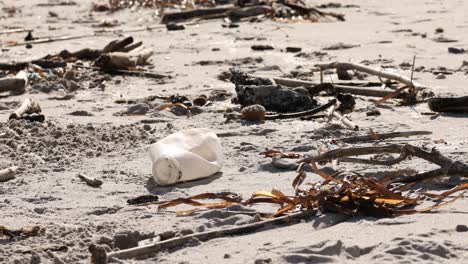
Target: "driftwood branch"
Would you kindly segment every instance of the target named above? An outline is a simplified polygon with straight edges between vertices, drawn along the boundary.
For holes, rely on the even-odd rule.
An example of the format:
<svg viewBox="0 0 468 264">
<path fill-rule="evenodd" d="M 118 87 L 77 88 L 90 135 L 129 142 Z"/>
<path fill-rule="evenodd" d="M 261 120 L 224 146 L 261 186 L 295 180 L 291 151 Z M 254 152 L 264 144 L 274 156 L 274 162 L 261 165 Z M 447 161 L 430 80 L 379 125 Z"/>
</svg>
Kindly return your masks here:
<svg viewBox="0 0 468 264">
<path fill-rule="evenodd" d="M 6 169 L 0 170 L 0 182 L 3 182 L 8 181 L 14 178 L 17 172 L 18 167 L 11 167 Z"/>
<path fill-rule="evenodd" d="M 409 78 L 405 76 L 395 73 L 391 73 L 383 70 L 370 67 L 361 64 L 346 62 L 331 62 L 333 63 L 318 64 L 314 65 L 322 70 L 329 69 L 335 69 L 339 68 L 345 70 L 354 70 L 363 72 L 383 78 L 397 81 L 406 85 L 409 87 L 420 88 L 426 88 L 418 83 L 413 81 Z"/>
<path fill-rule="evenodd" d="M 116 258 L 125 259 L 140 257 L 177 247 L 183 246 L 188 242 L 192 240 L 206 241 L 217 238 L 243 234 L 252 232 L 270 225 L 282 225 L 287 224 L 289 225 L 299 223 L 302 219 L 306 219 L 316 215 L 316 211 L 306 210 L 287 215 L 254 223 L 228 228 L 204 232 L 165 240 L 148 245 L 118 251 L 107 254 L 108 259 Z M 342 222 L 342 219 L 338 220 Z M 334 223 L 328 223 L 331 225 Z"/>
<path fill-rule="evenodd" d="M 367 163 L 362 159 L 353 159 L 347 158 L 347 162 L 357 162 L 370 164 L 391 166 L 400 162 L 412 156 L 420 158 L 439 166 L 442 168 L 423 173 L 418 173 L 414 175 L 402 177 L 392 180 L 395 182 L 409 182 L 425 180 L 445 175 L 460 175 L 468 178 L 468 165 L 458 161 L 454 161 L 443 155 L 438 150 L 433 149 L 429 152 L 415 146 L 407 144 L 406 145 L 394 144 L 390 145 L 382 146 L 363 147 L 343 148 L 337 149 L 315 156 L 305 158 L 300 161 L 308 163 L 312 162 L 327 161 L 346 157 L 355 156 L 375 154 L 392 153 L 400 153 L 399 157 L 390 160 L 382 161 L 373 161 L 367 160 Z"/>
</svg>

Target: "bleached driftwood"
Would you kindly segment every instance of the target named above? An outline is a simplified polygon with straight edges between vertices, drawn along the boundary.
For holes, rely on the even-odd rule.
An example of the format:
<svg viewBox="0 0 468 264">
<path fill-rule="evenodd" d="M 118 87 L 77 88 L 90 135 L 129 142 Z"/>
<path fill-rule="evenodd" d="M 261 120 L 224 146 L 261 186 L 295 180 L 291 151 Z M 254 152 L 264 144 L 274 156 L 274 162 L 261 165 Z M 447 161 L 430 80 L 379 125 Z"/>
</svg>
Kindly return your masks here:
<svg viewBox="0 0 468 264">
<path fill-rule="evenodd" d="M 342 122 L 345 126 L 353 130 L 359 130 L 359 126 L 358 126 L 352 122 L 345 116 L 342 115 L 336 111 L 335 111 L 337 107 L 336 103 L 333 107 L 329 108 L 326 114 L 329 118 L 333 117 L 337 119 Z"/>
<path fill-rule="evenodd" d="M 0 92 L 5 92 L 9 91 L 13 94 L 20 94 L 24 93 L 28 82 L 28 80 L 26 72 L 22 71 L 21 71 L 17 73 L 15 77 L 9 77 L 1 78 L 0 81 Z"/>
<path fill-rule="evenodd" d="M 359 126 L 355 124 L 351 121 L 345 116 L 342 115 L 336 111 L 333 111 L 332 116 L 341 121 L 345 126 L 353 130 L 359 130 Z"/>
<path fill-rule="evenodd" d="M 333 62 L 331 63 L 316 64 L 315 66 L 322 70 L 329 69 L 335 69 L 339 68 L 345 70 L 355 70 L 363 72 L 383 78 L 397 81 L 408 86 L 409 87 L 413 87 L 418 89 L 426 87 L 414 81 L 407 77 L 400 74 L 388 72 L 383 70 L 370 67 L 360 64 L 356 63 L 344 62 Z"/>
<path fill-rule="evenodd" d="M 0 182 L 3 182 L 8 181 L 14 178 L 17 172 L 18 167 L 14 166 L 6 169 L 0 170 Z"/>
</svg>

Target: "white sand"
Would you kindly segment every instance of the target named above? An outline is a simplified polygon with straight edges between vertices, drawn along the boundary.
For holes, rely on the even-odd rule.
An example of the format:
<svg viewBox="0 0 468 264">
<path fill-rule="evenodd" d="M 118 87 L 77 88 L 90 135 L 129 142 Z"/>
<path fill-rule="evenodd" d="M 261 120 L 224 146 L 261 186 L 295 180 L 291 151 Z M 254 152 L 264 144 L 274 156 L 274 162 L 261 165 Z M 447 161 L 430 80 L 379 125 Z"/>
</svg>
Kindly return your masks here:
<svg viewBox="0 0 468 264">
<path fill-rule="evenodd" d="M 220 20 L 189 27 L 185 31 L 168 32 L 164 29 L 131 34 L 137 40 L 143 40 L 145 46 L 154 49 L 154 71 L 174 76 L 163 84 L 151 79 L 128 77 L 114 77 L 105 83 L 105 89 L 79 89 L 74 99 L 66 101 L 48 100 L 52 96 L 60 96 L 59 92 L 27 94 L 0 98 L 0 103 L 20 102 L 28 96 L 39 100 L 48 121 L 43 125 L 33 125 L 17 122 L 0 124 L 0 134 L 8 127 L 16 131 L 18 136 L 0 140 L 1 148 L 0 170 L 15 164 L 23 169 L 16 179 L 0 184 L 0 224 L 19 228 L 25 226 L 42 225 L 46 230 L 44 235 L 15 241 L 0 240 L 0 263 L 37 263 L 38 254 L 41 263 L 89 263 L 88 245 L 98 242 L 112 246 L 116 233 L 129 233 L 128 244 L 165 231 L 191 230 L 195 232 L 254 220 L 250 216 L 240 215 L 220 220 L 215 214 L 179 218 L 169 213 L 156 213 L 156 207 L 130 207 L 125 204 L 127 199 L 150 193 L 169 199 L 211 191 L 230 191 L 240 193 L 245 199 L 254 191 L 276 188 L 292 195 L 291 181 L 297 174 L 293 171 L 280 171 L 272 167 L 259 153 L 267 148 L 315 154 L 319 146 L 328 140 L 316 130 L 327 125 L 324 121 L 317 122 L 294 120 L 270 121 L 260 124 L 225 123 L 222 114 L 206 112 L 188 119 L 184 116 L 177 117 L 167 110 L 160 113 L 152 111 L 145 116 L 113 116 L 117 112 L 125 110 L 128 106 L 112 102 L 117 97 L 138 98 L 156 94 L 171 95 L 177 93 L 189 96 L 208 94 L 214 89 L 224 89 L 235 94 L 233 85 L 216 79 L 217 74 L 232 67 L 228 63 L 200 66 L 199 61 L 220 61 L 251 57 L 262 57 L 264 62 L 240 65 L 242 69 L 253 70 L 264 67 L 282 70 L 258 71 L 264 75 L 278 76 L 296 69 L 307 71 L 319 58 L 303 59 L 279 50 L 289 46 L 303 47 L 303 52 L 310 53 L 340 42 L 362 46 L 350 49 L 331 51 L 322 60 L 354 61 L 388 59 L 398 72 L 409 76 L 410 72 L 397 66 L 417 55 L 416 65 L 428 69 L 440 66 L 456 70 L 468 56 L 449 54 L 446 47 L 468 48 L 468 22 L 465 1 L 342 1 L 346 4 L 358 4 L 359 8 L 329 9 L 346 15 L 346 22 L 324 23 L 284 24 L 270 21 L 255 24 L 243 23 L 235 29 L 222 28 Z M 467 225 L 468 199 L 460 199 L 432 214 L 418 214 L 391 219 L 349 218 L 330 215 L 295 225 L 266 230 L 247 235 L 213 240 L 171 252 L 161 252 L 145 260 L 127 260 L 123 263 L 318 263 L 322 262 L 351 263 L 463 263 L 468 261 L 466 232 L 456 232 L 456 225 Z M 220 133 L 237 132 L 221 138 L 226 159 L 222 175 L 205 180 L 158 188 L 151 180 L 151 166 L 147 151 L 148 145 L 173 132 L 190 127 L 209 127 Z M 416 145 L 435 146 L 449 157 L 466 162 L 468 148 L 466 115 L 442 115 L 434 119 L 418 114 L 429 111 L 425 103 L 411 107 L 399 107 L 390 101 L 377 117 L 367 117 L 364 112 L 353 112 L 350 117 L 366 132 L 369 127 L 379 132 L 415 130 L 428 130 L 434 133 L 430 136 L 406 140 L 397 139 L 386 142 L 409 142 Z M 71 23 L 77 18 L 89 19 L 90 1 L 79 1 L 79 6 L 46 8 L 32 5 L 47 0 L 35 1 L 1 1 L 0 6 L 15 6 L 22 11 L 0 21 L 2 27 L 14 25 L 34 29 L 34 36 L 80 35 L 94 32 L 90 24 Z M 56 53 L 63 49 L 76 50 L 86 47 L 99 48 L 116 36 L 105 36 L 34 45 L 30 50 L 19 45 L 1 53 L 1 61 L 22 61 Z M 415 72 L 415 80 L 431 87 L 436 94 L 466 95 L 467 74 L 459 71 L 440 80 L 430 72 Z M 111 14 L 93 13 L 94 19 L 118 19 L 123 25 L 119 28 L 126 29 L 157 24 L 153 10 L 124 11 Z M 76 177 L 79 172 L 105 181 L 101 189 L 95 189 L 81 183 Z M 426 170 L 433 167 L 416 158 L 393 167 Z M 458 39 L 457 43 L 440 43 L 432 41 L 437 27 L 444 28 L 444 37 Z M 249 47 L 254 44 L 273 44 L 276 50 L 254 53 Z M 347 164 L 339 164 L 340 169 L 366 169 L 383 170 L 387 168 Z M 327 130 L 334 138 L 354 133 L 344 128 Z M 0 35 L 0 40 L 22 40 L 26 34 Z M 67 245 L 68 252 L 44 251 L 52 245 Z M 426 38 L 392 30 L 410 29 L 417 33 L 428 33 Z M 95 116 L 73 116 L 67 114 L 77 110 L 86 110 Z M 12 110 L 0 110 L 0 120 L 6 121 Z M 147 132 L 140 120 L 156 120 Z M 358 108 L 369 104 L 368 98 L 357 98 Z M 429 189 L 438 190 L 448 187 L 433 182 Z M 56 12 L 60 19 L 47 18 L 48 10 Z M 318 180 L 319 176 L 309 173 L 309 180 Z M 248 36 L 263 40 L 244 40 Z M 435 144 L 438 139 L 444 139 L 446 143 Z M 378 41 L 392 41 L 383 45 Z"/>
</svg>

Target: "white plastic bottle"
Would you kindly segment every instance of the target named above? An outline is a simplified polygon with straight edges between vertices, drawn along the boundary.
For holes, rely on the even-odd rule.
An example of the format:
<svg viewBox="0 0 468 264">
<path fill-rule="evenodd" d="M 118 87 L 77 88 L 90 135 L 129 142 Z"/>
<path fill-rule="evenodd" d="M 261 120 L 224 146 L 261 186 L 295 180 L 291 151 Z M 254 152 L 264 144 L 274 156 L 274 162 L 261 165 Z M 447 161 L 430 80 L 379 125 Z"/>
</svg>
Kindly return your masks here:
<svg viewBox="0 0 468 264">
<path fill-rule="evenodd" d="M 223 155 L 219 139 L 214 132 L 205 128 L 196 128 L 174 133 L 150 146 L 150 155 L 152 162 L 152 171 L 153 177 L 157 184 L 163 186 L 181 182 L 193 180 L 210 176 L 221 170 Z"/>
</svg>

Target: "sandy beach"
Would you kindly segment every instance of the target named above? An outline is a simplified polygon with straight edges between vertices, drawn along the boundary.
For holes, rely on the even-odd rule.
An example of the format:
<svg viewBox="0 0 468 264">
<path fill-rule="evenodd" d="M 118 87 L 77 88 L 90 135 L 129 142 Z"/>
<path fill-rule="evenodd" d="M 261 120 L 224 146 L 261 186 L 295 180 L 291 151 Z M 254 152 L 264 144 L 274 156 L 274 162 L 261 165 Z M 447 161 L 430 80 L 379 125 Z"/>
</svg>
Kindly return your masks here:
<svg viewBox="0 0 468 264">
<path fill-rule="evenodd" d="M 53 0 L 0 0 L 0 28 L 5 31 L 13 27 L 31 30 L 35 38 L 90 35 L 100 30 L 115 31 L 82 38 L 34 44 L 30 47 L 7 44 L 23 42 L 28 32 L 0 34 L 1 44 L 0 63 L 31 61 L 66 50 L 75 51 L 85 48 L 101 49 L 110 41 L 130 35 L 153 52 L 146 70 L 171 77 L 162 79 L 109 74 L 73 66 L 77 63 L 68 63 L 64 71 L 75 71 L 71 77 L 48 77 L 54 74 L 44 70 L 45 77 L 30 81 L 23 94 L 0 93 L 0 170 L 17 165 L 18 172 L 14 179 L 0 183 L 0 225 L 12 228 L 39 226 L 44 230 L 38 236 L 12 238 L 0 237 L 0 263 L 90 263 L 91 255 L 87 248 L 92 244 L 104 245 L 109 252 L 138 246 L 138 242 L 169 231 L 181 236 L 258 222 L 259 217 L 255 212 L 273 212 L 279 207 L 271 205 L 232 206 L 227 209 L 204 210 L 186 217 L 175 216 L 175 210 L 194 208 L 186 205 L 158 212 L 157 205 L 129 206 L 127 200 L 143 195 L 157 195 L 160 201 L 169 200 L 209 192 L 234 192 L 246 199 L 255 191 L 277 189 L 288 195 L 295 195 L 291 183 L 297 175 L 295 168 L 278 169 L 261 153 L 268 149 L 315 156 L 330 140 L 369 134 L 369 129 L 378 133 L 405 131 L 431 131 L 430 135 L 355 143 L 340 143 L 338 147 L 378 146 L 388 144 L 410 144 L 427 149 L 435 148 L 450 159 L 468 163 L 468 114 L 448 113 L 423 114 L 431 111 L 426 102 L 402 106 L 392 98 L 377 108 L 381 115 L 366 116 L 367 108 L 380 98 L 355 95 L 356 107 L 347 115 L 359 128 L 358 132 L 348 128 L 338 120 L 325 118 L 306 120 L 297 118 L 251 122 L 240 120 L 226 122 L 225 109 L 241 109 L 231 101 L 237 96 L 234 84 L 224 77 L 232 68 L 263 76 L 291 78 L 320 83 L 320 73 L 311 71 L 315 64 L 336 61 L 359 63 L 410 77 L 415 56 L 413 80 L 429 88 L 437 96 L 467 96 L 468 61 L 468 52 L 457 54 L 448 52 L 449 47 L 468 50 L 468 33 L 467 2 L 460 0 L 340 1 L 341 7 L 323 8 L 319 10 L 343 14 L 346 21 L 329 21 L 288 23 L 265 18 L 258 21 L 237 23 L 238 27 L 223 27 L 223 19 L 204 20 L 186 25 L 184 30 L 169 31 L 160 23 L 161 17 L 155 8 L 126 8 L 113 12 L 92 12 L 93 1 L 76 1 L 76 5 L 39 5 Z M 468 200 L 464 193 L 459 199 L 429 213 L 389 217 L 353 216 L 327 212 L 291 225 L 270 226 L 250 233 L 201 241 L 193 240 L 187 245 L 132 259 L 112 259 L 115 263 L 468 263 Z M 151 163 L 148 153 L 150 145 L 171 134 L 188 128 L 209 128 L 219 136 L 224 156 L 222 171 L 212 177 L 168 186 L 158 186 L 152 178 Z M 320 168 L 375 174 L 388 170 L 413 170 L 419 172 L 438 168 L 435 164 L 413 157 L 390 167 L 356 163 L 320 164 Z M 165 100 L 139 101 L 150 96 L 169 96 L 177 94 L 193 99 L 204 94 L 213 101 L 212 105 L 195 109 L 190 118 L 182 111 L 170 108 L 159 111 Z M 9 120 L 9 116 L 27 98 L 34 98 L 40 105 L 46 121 Z M 441 177 L 418 184 L 412 191 L 442 192 L 468 181 L 462 175 Z M 78 173 L 102 180 L 100 188 L 93 188 L 79 180 Z M 323 82 L 339 82 L 337 75 L 333 71 L 324 73 Z M 377 77 L 367 74 L 354 82 L 380 82 Z M 320 176 L 308 169 L 306 181 L 322 181 Z M 261 51 L 252 50 L 251 45 L 271 45 L 273 49 Z M 331 96 L 313 96 L 319 104 L 327 103 Z M 319 6 L 330 1 L 306 1 L 309 6 Z M 119 33 L 127 30 L 159 26 L 151 30 Z M 115 23 L 115 27 L 97 27 L 104 21 Z M 300 47 L 300 52 L 286 52 L 286 47 Z M 340 43 L 348 48 L 329 48 Z M 425 199 L 422 207 L 430 205 L 430 199 Z M 440 42 L 441 37 L 454 42 Z"/>
</svg>

